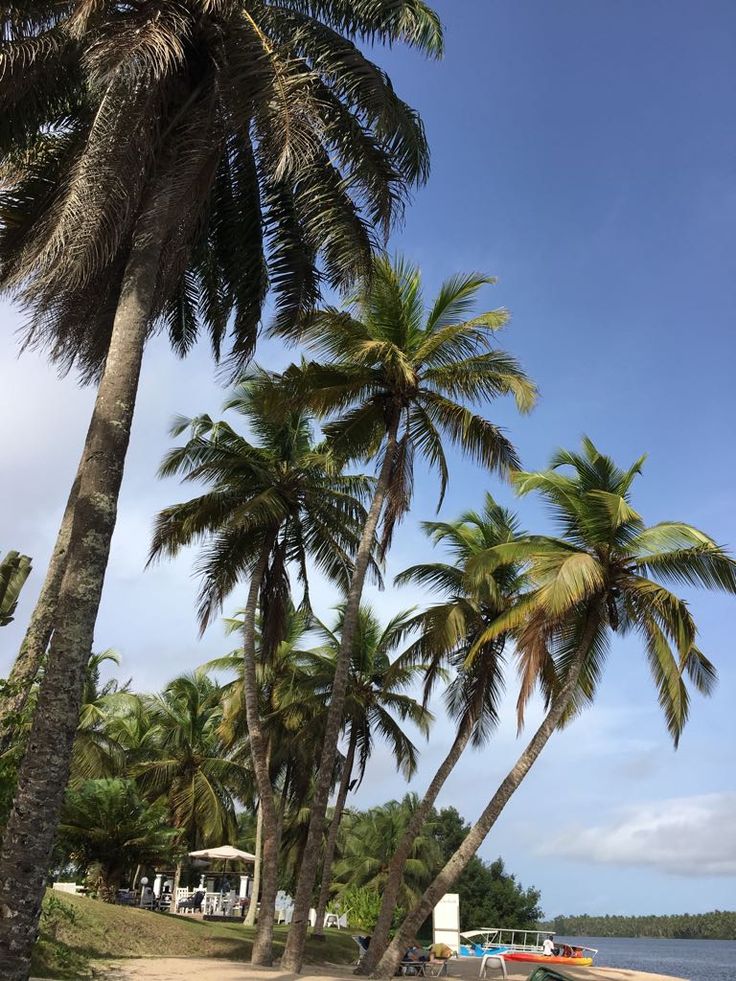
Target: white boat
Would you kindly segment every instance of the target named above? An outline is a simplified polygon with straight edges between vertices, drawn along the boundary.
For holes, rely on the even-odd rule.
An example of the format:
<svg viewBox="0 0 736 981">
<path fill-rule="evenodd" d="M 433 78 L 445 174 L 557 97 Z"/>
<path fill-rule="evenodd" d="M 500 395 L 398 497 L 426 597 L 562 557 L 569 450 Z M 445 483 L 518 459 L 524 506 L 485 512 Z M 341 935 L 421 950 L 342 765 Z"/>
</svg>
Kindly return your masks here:
<svg viewBox="0 0 736 981">
<path fill-rule="evenodd" d="M 545 955 L 543 948 L 543 941 L 548 938 L 554 938 L 554 934 L 549 931 L 527 930 L 519 930 L 504 928 L 482 928 L 460 933 L 459 955 L 466 957 L 481 957 L 488 954 L 502 954 L 506 960 L 514 961 L 565 964 L 572 966 L 590 966 L 598 950 L 575 944 L 559 943 L 555 945 L 555 954 Z"/>
</svg>

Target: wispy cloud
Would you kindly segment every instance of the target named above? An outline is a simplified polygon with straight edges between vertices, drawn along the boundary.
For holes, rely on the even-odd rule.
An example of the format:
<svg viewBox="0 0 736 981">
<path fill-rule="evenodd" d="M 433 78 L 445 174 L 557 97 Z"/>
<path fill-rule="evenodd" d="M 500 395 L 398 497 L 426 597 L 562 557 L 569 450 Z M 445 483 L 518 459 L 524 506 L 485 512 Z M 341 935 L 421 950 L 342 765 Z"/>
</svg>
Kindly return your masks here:
<svg viewBox="0 0 736 981">
<path fill-rule="evenodd" d="M 634 805 L 621 810 L 617 819 L 608 824 L 588 827 L 571 827 L 544 845 L 543 852 L 596 863 L 626 866 L 650 867 L 670 874 L 684 876 L 736 876 L 736 791 L 677 798 Z"/>
</svg>

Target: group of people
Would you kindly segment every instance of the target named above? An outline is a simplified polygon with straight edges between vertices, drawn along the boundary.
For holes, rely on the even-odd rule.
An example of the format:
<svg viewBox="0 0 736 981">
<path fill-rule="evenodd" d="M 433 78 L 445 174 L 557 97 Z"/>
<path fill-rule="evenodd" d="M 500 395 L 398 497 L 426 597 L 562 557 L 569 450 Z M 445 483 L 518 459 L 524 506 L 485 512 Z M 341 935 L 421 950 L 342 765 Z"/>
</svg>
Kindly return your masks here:
<svg viewBox="0 0 736 981">
<path fill-rule="evenodd" d="M 583 950 L 579 947 L 575 947 L 565 944 L 557 946 L 554 942 L 553 935 L 549 934 L 544 940 L 542 945 L 543 955 L 548 956 L 583 957 Z"/>
</svg>

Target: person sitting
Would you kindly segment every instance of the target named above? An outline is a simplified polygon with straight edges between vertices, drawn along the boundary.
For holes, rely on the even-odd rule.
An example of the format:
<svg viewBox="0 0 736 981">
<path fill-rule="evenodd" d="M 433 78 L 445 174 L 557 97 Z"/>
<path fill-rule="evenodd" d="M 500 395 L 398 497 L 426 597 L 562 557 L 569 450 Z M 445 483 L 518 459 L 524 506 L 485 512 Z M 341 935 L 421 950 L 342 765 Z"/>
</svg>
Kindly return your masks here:
<svg viewBox="0 0 736 981">
<path fill-rule="evenodd" d="M 419 946 L 416 941 L 407 948 L 403 959 L 404 961 L 425 962 L 429 960 L 429 956 L 423 948 Z"/>
<path fill-rule="evenodd" d="M 186 897 L 177 904 L 177 911 L 190 909 L 194 912 L 199 912 L 201 909 L 203 901 L 205 897 L 205 892 L 201 890 L 197 890 L 192 897 Z"/>
<path fill-rule="evenodd" d="M 430 961 L 434 963 L 448 961 L 453 955 L 453 950 L 446 944 L 441 942 L 432 944 L 429 949 Z"/>
<path fill-rule="evenodd" d="M 552 956 L 555 952 L 555 947 L 552 935 L 548 935 L 543 942 L 542 947 L 542 951 L 544 956 Z"/>
</svg>

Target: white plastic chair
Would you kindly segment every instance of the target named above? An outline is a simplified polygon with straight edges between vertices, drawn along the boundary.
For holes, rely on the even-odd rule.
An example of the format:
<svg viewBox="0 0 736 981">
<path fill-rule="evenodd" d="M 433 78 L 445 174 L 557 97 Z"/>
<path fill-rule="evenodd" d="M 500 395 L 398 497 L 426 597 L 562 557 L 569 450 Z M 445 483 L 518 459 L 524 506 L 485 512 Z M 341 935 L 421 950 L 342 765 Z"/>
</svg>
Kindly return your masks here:
<svg viewBox="0 0 736 981">
<path fill-rule="evenodd" d="M 483 979 L 487 977 L 487 970 L 489 966 L 494 967 L 500 970 L 504 979 L 508 978 L 508 974 L 504 957 L 498 954 L 485 954 L 482 959 L 479 977 Z"/>
</svg>

